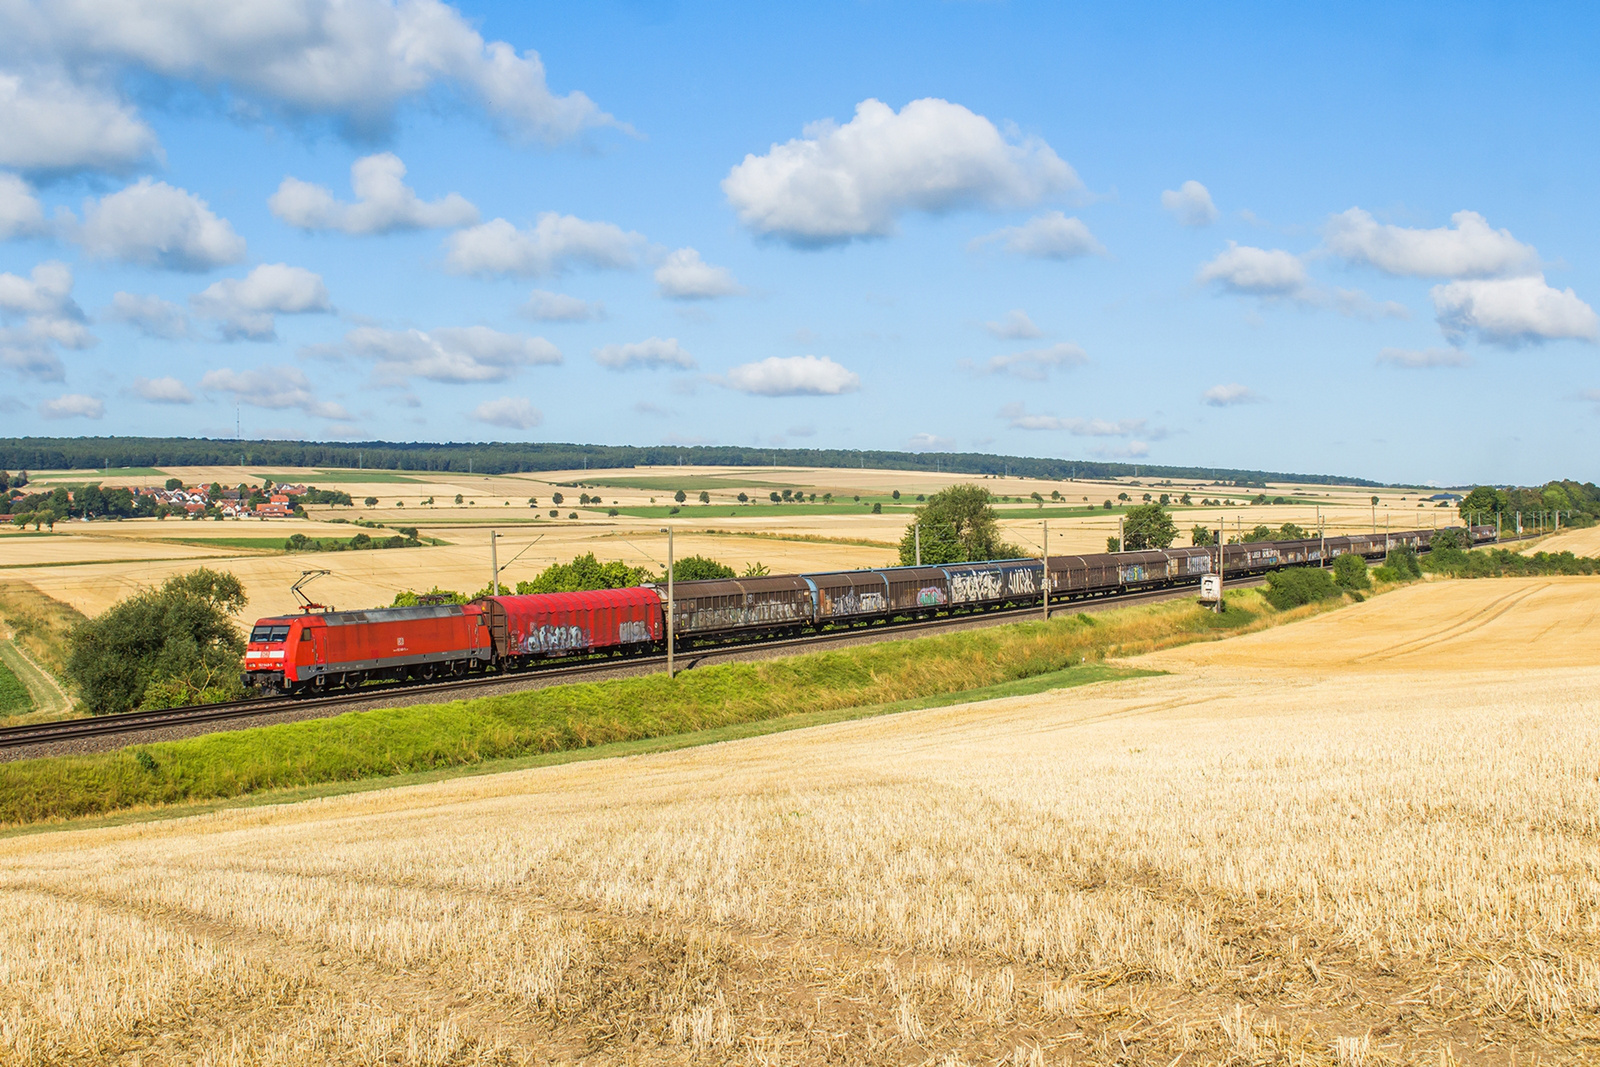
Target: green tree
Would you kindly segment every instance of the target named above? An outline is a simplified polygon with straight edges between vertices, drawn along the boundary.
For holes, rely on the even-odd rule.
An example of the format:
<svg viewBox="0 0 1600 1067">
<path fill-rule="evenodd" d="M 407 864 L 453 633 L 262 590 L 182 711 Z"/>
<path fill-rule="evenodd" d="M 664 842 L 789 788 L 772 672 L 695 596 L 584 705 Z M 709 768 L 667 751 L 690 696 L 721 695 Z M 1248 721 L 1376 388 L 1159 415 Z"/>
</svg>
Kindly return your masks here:
<svg viewBox="0 0 1600 1067">
<path fill-rule="evenodd" d="M 677 581 L 735 578 L 736 574 L 733 568 L 706 557 L 695 555 L 676 560 L 673 566 L 673 577 Z"/>
<path fill-rule="evenodd" d="M 1130 508 L 1126 514 L 1123 526 L 1123 542 L 1126 550 L 1163 549 L 1170 547 L 1178 532 L 1176 525 L 1159 503 L 1149 503 Z"/>
<path fill-rule="evenodd" d="M 654 579 L 647 569 L 631 567 L 619 561 L 599 562 L 593 552 L 575 558 L 568 564 L 553 564 L 531 581 L 518 582 L 515 589 L 518 594 L 567 592 L 632 587 Z"/>
<path fill-rule="evenodd" d="M 1208 528 L 1198 524 L 1191 527 L 1191 541 L 1194 546 L 1203 547 L 1208 547 L 1215 544 L 1214 533 Z"/>
<path fill-rule="evenodd" d="M 673 499 L 680 504 L 684 503 L 686 499 L 686 494 L 684 490 L 680 489 L 674 493 Z"/>
<path fill-rule="evenodd" d="M 741 577 L 759 577 L 768 575 L 771 572 L 767 566 L 758 561 L 747 565 Z"/>
<path fill-rule="evenodd" d="M 367 496 L 364 501 L 365 505 L 369 507 L 374 506 L 378 503 L 378 499 L 374 496 Z"/>
<path fill-rule="evenodd" d="M 71 630 L 66 674 L 77 685 L 87 707 L 95 714 L 120 712 L 147 705 L 166 706 L 227 700 L 240 692 L 238 676 L 245 642 L 231 621 L 247 602 L 242 586 L 234 575 L 203 568 L 168 579 L 163 585 L 122 600 L 97 617 Z"/>
<path fill-rule="evenodd" d="M 552 494 L 551 499 L 553 504 L 560 505 L 564 502 L 564 495 L 558 491 Z M 457 501 L 461 500 L 458 495 Z"/>
<path fill-rule="evenodd" d="M 740 492 L 737 497 L 738 502 L 742 503 L 746 503 L 749 499 L 748 495 L 744 492 Z"/>
<path fill-rule="evenodd" d="M 184 486 L 182 480 L 175 477 L 167 479 L 165 483 L 165 489 L 169 491 L 181 489 Z"/>
<path fill-rule="evenodd" d="M 1106 549 L 1108 553 L 1115 553 L 1121 551 L 1121 541 L 1115 536 L 1108 536 L 1106 540 Z"/>
<path fill-rule="evenodd" d="M 699 494 L 698 500 L 703 504 L 709 504 L 711 499 L 708 491 L 702 490 Z"/>
<path fill-rule="evenodd" d="M 914 524 L 921 527 L 922 562 L 929 564 L 1015 558 L 1023 555 L 1019 547 L 1001 541 L 991 496 L 985 488 L 970 484 L 958 484 L 933 494 L 915 513 Z M 909 526 L 900 543 L 901 564 L 913 564 L 916 555 L 915 530 Z"/>
<path fill-rule="evenodd" d="M 1508 502 L 1508 494 L 1488 486 L 1478 486 L 1465 496 L 1459 504 L 1459 512 L 1463 517 L 1474 516 L 1481 521 L 1486 518 L 1492 523 L 1493 516 L 1505 512 Z"/>
<path fill-rule="evenodd" d="M 426 592 L 420 594 L 410 589 L 397 594 L 391 606 L 396 607 L 411 607 L 423 602 L 457 604 L 466 603 L 468 598 L 464 594 L 435 586 Z"/>
<path fill-rule="evenodd" d="M 1335 582 L 1342 589 L 1351 591 L 1369 589 L 1371 585 L 1366 561 L 1359 553 L 1345 552 L 1335 558 L 1332 569 Z"/>
</svg>

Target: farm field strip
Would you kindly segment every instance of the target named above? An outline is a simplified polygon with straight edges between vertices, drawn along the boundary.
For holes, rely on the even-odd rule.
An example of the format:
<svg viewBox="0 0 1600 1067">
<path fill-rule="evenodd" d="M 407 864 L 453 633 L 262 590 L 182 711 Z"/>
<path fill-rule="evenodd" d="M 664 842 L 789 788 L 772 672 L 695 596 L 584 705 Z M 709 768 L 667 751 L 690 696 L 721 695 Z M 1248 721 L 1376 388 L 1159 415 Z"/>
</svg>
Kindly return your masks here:
<svg viewBox="0 0 1600 1067">
<path fill-rule="evenodd" d="M 1600 1052 L 1600 819 L 1594 799 L 1597 665 L 1575 662 L 1586 636 L 1549 640 L 1549 628 L 1600 595 L 1592 578 L 1426 583 L 1287 627 L 1130 661 L 1178 673 L 832 725 L 691 750 L 523 771 L 183 820 L 0 841 L 0 959 L 17 961 L 0 991 L 0 1045 L 18 1064 L 123 1062 L 135 1054 L 163 1062 L 614 1063 L 1276 1063 L 1291 1064 L 1590 1063 Z M 1373 666 L 1362 658 L 1410 612 L 1440 634 L 1480 625 Z"/>
</svg>

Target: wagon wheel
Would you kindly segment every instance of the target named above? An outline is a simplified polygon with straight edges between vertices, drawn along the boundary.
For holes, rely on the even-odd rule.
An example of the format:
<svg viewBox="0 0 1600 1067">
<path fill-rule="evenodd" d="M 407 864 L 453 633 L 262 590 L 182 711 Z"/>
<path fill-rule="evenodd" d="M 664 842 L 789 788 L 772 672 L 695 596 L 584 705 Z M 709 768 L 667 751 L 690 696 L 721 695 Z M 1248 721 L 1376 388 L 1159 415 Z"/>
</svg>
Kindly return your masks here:
<svg viewBox="0 0 1600 1067">
<path fill-rule="evenodd" d="M 357 689 L 363 684 L 364 676 L 358 672 L 344 674 L 343 681 L 344 687 L 348 689 Z"/>
</svg>

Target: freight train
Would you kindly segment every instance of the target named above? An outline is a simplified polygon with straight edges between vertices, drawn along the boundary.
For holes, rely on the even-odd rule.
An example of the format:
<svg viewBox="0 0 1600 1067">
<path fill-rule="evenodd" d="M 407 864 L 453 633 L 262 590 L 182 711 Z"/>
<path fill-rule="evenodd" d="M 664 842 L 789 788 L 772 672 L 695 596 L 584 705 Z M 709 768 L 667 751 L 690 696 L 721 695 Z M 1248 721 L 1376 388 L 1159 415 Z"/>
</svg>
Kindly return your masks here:
<svg viewBox="0 0 1600 1067">
<path fill-rule="evenodd" d="M 1225 579 L 1255 576 L 1288 566 L 1322 565 L 1345 552 L 1378 559 L 1399 544 L 1426 553 L 1437 530 L 1154 550 L 834 572 L 675 582 L 672 629 L 679 647 L 796 636 L 831 629 L 1040 603 L 1047 579 L 1052 602 L 1198 583 L 1203 575 L 1221 571 Z M 556 657 L 643 654 L 663 650 L 667 638 L 665 586 L 650 586 L 569 593 L 487 596 L 469 603 L 318 613 L 260 619 L 251 630 L 245 658 L 244 684 L 259 692 L 291 694 L 357 688 L 372 680 L 435 681 L 477 672 L 522 669 Z M 1496 527 L 1451 528 L 1473 545 L 1496 541 Z"/>
</svg>

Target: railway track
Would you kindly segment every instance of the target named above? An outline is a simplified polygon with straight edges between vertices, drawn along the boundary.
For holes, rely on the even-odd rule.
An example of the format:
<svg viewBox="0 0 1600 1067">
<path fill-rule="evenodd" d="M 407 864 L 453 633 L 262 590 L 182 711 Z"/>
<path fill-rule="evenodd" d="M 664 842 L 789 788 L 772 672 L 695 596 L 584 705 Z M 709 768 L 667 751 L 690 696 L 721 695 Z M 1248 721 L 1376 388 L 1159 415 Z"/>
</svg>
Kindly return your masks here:
<svg viewBox="0 0 1600 1067">
<path fill-rule="evenodd" d="M 514 672 L 497 673 L 438 683 L 400 683 L 317 697 L 255 699 L 150 711 L 139 711 L 0 728 L 0 751 L 57 745 L 67 742 L 195 726 L 281 714 L 304 718 L 306 710 L 337 711 L 383 706 L 396 697 L 415 704 L 418 696 L 438 695 L 447 699 L 461 699 L 477 691 L 531 688 L 603 674 L 645 675 L 665 668 L 664 653 L 624 658 L 615 657 Z M 878 623 L 771 641 L 754 641 L 680 650 L 676 654 L 683 671 L 706 663 L 774 652 L 806 650 L 1037 618 L 1040 606 L 991 610 L 902 623 Z M 1052 611 L 1123 606 L 1193 595 L 1194 585 L 1121 594 L 1101 595 L 1052 602 Z M 1231 587 L 1259 584 L 1263 578 L 1233 580 Z"/>
</svg>

